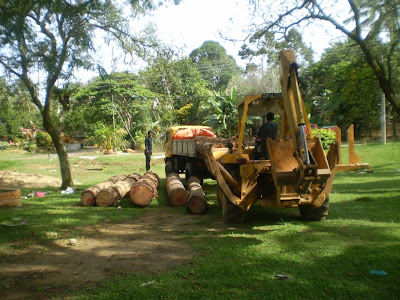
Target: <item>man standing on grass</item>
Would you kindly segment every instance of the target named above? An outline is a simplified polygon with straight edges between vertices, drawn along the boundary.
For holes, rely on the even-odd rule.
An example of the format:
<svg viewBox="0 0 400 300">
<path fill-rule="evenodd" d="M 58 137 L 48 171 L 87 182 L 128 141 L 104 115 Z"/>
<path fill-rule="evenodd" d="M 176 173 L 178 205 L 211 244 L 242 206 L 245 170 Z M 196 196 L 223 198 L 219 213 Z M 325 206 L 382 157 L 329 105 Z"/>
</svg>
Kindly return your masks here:
<svg viewBox="0 0 400 300">
<path fill-rule="evenodd" d="M 146 166 L 146 171 L 150 170 L 150 161 L 152 153 L 152 131 L 148 131 L 148 134 L 146 138 L 145 139 L 145 148 Z"/>
</svg>

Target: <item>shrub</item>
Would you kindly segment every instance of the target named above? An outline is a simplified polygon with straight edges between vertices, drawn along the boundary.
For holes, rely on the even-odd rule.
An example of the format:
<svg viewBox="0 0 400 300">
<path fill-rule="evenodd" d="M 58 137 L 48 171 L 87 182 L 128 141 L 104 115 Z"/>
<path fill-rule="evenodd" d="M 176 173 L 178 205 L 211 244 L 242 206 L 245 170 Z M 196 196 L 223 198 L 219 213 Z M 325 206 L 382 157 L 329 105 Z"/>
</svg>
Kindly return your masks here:
<svg viewBox="0 0 400 300">
<path fill-rule="evenodd" d="M 137 131 L 134 136 L 134 142 L 136 151 L 138 149 L 143 149 L 145 148 L 144 141 L 146 137 L 146 133 L 145 135 L 143 132 Z"/>
<path fill-rule="evenodd" d="M 0 143 L 0 150 L 5 150 L 9 147 L 9 143 L 2 141 Z"/>
<path fill-rule="evenodd" d="M 46 132 L 38 132 L 36 135 L 36 141 L 37 147 L 41 149 L 50 150 L 54 149 L 53 143 L 51 138 L 49 134 Z"/>
<path fill-rule="evenodd" d="M 324 149 L 327 150 L 329 149 L 329 146 L 335 142 L 335 132 L 331 130 L 327 129 L 314 129 L 316 130 L 312 130 L 315 136 L 318 132 L 321 142 L 321 143 Z"/>
<path fill-rule="evenodd" d="M 96 143 L 96 141 L 95 137 L 91 136 L 87 138 L 84 142 L 84 146 L 94 146 Z"/>
<path fill-rule="evenodd" d="M 32 142 L 29 142 L 25 143 L 25 144 L 23 149 L 29 151 L 27 152 L 35 153 L 37 149 L 37 144 Z"/>
</svg>

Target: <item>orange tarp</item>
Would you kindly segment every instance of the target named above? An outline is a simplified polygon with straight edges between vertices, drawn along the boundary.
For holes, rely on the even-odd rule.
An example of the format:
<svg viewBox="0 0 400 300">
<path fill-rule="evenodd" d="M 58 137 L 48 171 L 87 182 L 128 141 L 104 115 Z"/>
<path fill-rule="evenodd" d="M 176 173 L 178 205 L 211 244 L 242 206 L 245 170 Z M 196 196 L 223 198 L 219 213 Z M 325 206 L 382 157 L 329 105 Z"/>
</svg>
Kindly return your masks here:
<svg viewBox="0 0 400 300">
<path fill-rule="evenodd" d="M 175 133 L 172 138 L 174 140 L 188 139 L 192 138 L 196 136 L 203 136 L 216 137 L 216 136 L 211 130 L 203 128 L 199 129 L 200 128 L 179 128 Z"/>
</svg>

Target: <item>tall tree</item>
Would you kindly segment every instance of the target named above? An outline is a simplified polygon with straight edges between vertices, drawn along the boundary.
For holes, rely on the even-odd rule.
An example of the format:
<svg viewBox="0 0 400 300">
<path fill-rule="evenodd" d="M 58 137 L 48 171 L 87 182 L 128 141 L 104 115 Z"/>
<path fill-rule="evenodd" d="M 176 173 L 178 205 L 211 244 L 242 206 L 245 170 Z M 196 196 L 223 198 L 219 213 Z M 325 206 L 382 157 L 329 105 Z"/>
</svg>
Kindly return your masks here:
<svg viewBox="0 0 400 300">
<path fill-rule="evenodd" d="M 336 15 L 338 2 L 325 0 L 295 0 L 289 1 L 285 0 L 272 2 L 268 1 L 256 1 L 250 0 L 250 4 L 257 5 L 257 11 L 269 11 L 268 17 L 258 24 L 262 29 L 257 31 L 252 37 L 263 36 L 265 32 L 284 35 L 292 28 L 311 21 L 320 21 L 331 25 L 356 43 L 361 50 L 367 63 L 371 68 L 386 98 L 397 112 L 400 113 L 400 99 L 397 87 L 396 77 L 396 68 L 400 39 L 400 24 L 399 20 L 400 6 L 400 1 L 396 0 L 392 1 L 380 0 L 373 1 L 369 0 L 346 0 L 348 15 Z"/>
<path fill-rule="evenodd" d="M 225 49 L 219 43 L 212 41 L 205 41 L 200 47 L 192 51 L 189 56 L 196 65 L 203 77 L 208 83 L 210 88 L 216 91 L 221 90 L 225 90 L 231 78 L 236 75 L 244 73 L 236 63 L 233 57 L 227 54 Z"/>
<path fill-rule="evenodd" d="M 8 74 L 17 78 L 23 82 L 29 93 L 32 101 L 37 107 L 42 115 L 43 125 L 51 137 L 59 158 L 63 189 L 73 184 L 68 157 L 65 146 L 60 137 L 60 131 L 52 118 L 51 100 L 54 88 L 61 81 L 68 81 L 75 69 L 80 66 L 87 66 L 90 61 L 89 50 L 93 50 L 95 39 L 96 29 L 107 33 L 107 38 L 116 40 L 126 49 L 133 50 L 139 46 L 144 46 L 143 40 L 132 38 L 129 32 L 128 19 L 124 18 L 124 11 L 114 1 L 106 0 L 10 0 L 1 0 L 0 5 L 0 64 Z M 153 0 L 129 0 L 134 8 L 145 10 L 154 6 Z M 34 80 L 34 76 L 39 79 L 39 83 Z"/>
<path fill-rule="evenodd" d="M 153 104 L 158 95 L 143 87 L 138 81 L 138 75 L 127 73 L 113 73 L 96 78 L 86 85 L 76 89 L 72 97 L 71 111 L 66 116 L 66 121 L 64 125 L 67 132 L 73 133 L 83 136 L 93 136 L 96 129 L 101 125 L 112 128 L 114 126 L 124 128 L 131 140 L 135 141 L 135 135 L 139 130 L 141 137 L 145 133 L 146 127 L 153 120 L 147 121 L 151 116 L 150 112 Z"/>
<path fill-rule="evenodd" d="M 347 129 L 349 125 L 354 124 L 356 133 L 360 134 L 372 127 L 377 125 L 379 120 L 379 115 L 375 113 L 379 110 L 379 104 L 376 100 L 380 93 L 377 81 L 370 66 L 365 62 L 365 58 L 360 53 L 360 49 L 354 45 L 353 41 L 336 43 L 323 54 L 320 61 L 309 66 L 302 74 L 300 83 L 302 88 L 305 101 L 312 105 L 311 114 L 311 122 L 323 125 L 339 125 L 343 130 Z"/>
<path fill-rule="evenodd" d="M 172 57 L 166 57 L 160 56 L 154 60 L 150 66 L 140 73 L 141 80 L 148 89 L 159 94 L 160 106 L 163 112 L 159 116 L 161 127 L 169 126 L 176 121 L 175 118 L 179 110 L 185 111 L 184 116 L 179 113 L 179 122 L 189 124 L 194 124 L 202 121 L 199 111 L 201 106 L 207 99 L 211 98 L 211 93 L 207 88 L 207 83 L 202 77 L 195 64 L 188 58 L 175 59 Z"/>
<path fill-rule="evenodd" d="M 266 93 L 267 92 L 278 92 L 281 90 L 279 74 L 279 68 L 275 67 L 271 67 L 265 70 L 253 64 L 249 64 L 246 69 L 245 76 L 234 76 L 229 83 L 228 88 L 235 86 L 237 89 L 239 94 L 245 95 Z"/>
<path fill-rule="evenodd" d="M 295 28 L 291 28 L 285 35 L 278 40 L 274 33 L 269 32 L 262 30 L 252 35 L 249 40 L 249 44 L 242 45 L 239 55 L 242 59 L 248 59 L 252 60 L 256 57 L 262 57 L 262 63 L 266 56 L 268 66 L 272 66 L 277 67 L 279 64 L 279 50 L 296 49 L 297 59 L 299 65 L 306 66 L 313 62 L 313 51 L 304 43 L 301 35 Z"/>
</svg>

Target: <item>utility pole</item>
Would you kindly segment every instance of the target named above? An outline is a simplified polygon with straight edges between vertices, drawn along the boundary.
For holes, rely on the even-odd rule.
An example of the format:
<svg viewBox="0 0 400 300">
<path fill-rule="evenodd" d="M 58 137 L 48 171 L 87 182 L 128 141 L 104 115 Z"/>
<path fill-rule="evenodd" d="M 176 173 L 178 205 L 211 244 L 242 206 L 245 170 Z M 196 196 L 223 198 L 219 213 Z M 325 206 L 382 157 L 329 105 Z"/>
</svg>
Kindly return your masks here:
<svg viewBox="0 0 400 300">
<path fill-rule="evenodd" d="M 381 98 L 381 135 L 381 142 L 382 144 L 386 144 L 386 114 L 385 99 L 385 95 L 382 91 Z"/>
</svg>

